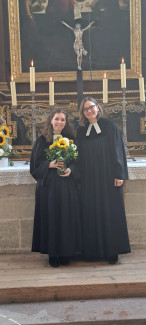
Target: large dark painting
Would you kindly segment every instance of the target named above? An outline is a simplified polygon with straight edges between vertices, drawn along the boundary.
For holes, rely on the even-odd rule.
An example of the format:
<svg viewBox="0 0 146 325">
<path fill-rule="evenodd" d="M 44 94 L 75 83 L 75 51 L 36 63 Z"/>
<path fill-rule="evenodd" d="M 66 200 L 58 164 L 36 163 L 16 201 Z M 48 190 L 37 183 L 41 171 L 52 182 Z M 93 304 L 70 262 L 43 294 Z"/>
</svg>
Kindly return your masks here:
<svg viewBox="0 0 146 325">
<path fill-rule="evenodd" d="M 127 78 L 137 78 L 141 72 L 141 0 L 50 0 L 9 0 L 9 23 L 10 45 L 11 71 L 17 82 L 27 82 L 29 77 L 29 70 L 30 62 L 33 58 L 36 69 L 36 81 L 47 81 L 51 75 L 54 81 L 76 81 L 77 57 L 74 47 L 76 38 L 75 28 L 79 23 L 82 34 L 80 46 L 83 46 L 86 52 L 83 51 L 82 62 L 82 67 L 84 80 L 90 80 L 90 72 L 92 71 L 93 80 L 99 80 L 103 78 L 103 72 L 106 71 L 108 79 L 120 79 L 120 65 L 122 57 L 124 57 L 127 71 Z M 90 28 L 86 29 L 92 21 L 94 22 Z M 68 26 L 61 23 L 63 20 Z"/>
<path fill-rule="evenodd" d="M 82 1 L 76 1 L 78 4 L 78 8 L 74 7 L 74 1 L 70 0 L 31 0 L 19 0 L 20 29 L 21 49 L 21 54 L 22 72 L 28 72 L 29 66 L 29 62 L 34 59 L 37 72 L 46 72 L 75 71 L 77 68 L 76 56 L 73 47 L 75 37 L 74 32 L 62 24 L 61 21 L 65 21 L 69 25 L 74 28 L 76 24 L 80 24 L 82 30 L 88 26 L 92 20 L 95 23 L 87 30 L 83 31 L 83 44 L 86 51 L 88 52 L 86 56 L 83 55 L 82 68 L 84 71 L 93 70 L 112 70 L 119 69 L 122 56 L 125 58 L 127 69 L 130 69 L 130 1 L 112 0 Z"/>
</svg>

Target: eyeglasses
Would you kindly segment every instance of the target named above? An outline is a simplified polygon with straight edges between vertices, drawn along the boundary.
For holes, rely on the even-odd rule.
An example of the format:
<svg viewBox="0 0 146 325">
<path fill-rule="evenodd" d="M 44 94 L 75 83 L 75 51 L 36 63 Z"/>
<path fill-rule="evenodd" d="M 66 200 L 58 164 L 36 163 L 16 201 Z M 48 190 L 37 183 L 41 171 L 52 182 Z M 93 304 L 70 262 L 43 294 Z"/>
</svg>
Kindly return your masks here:
<svg viewBox="0 0 146 325">
<path fill-rule="evenodd" d="M 95 109 L 93 108 L 97 105 L 93 104 L 95 105 L 92 105 L 88 107 L 83 109 L 84 112 L 88 112 L 90 110 Z"/>
</svg>

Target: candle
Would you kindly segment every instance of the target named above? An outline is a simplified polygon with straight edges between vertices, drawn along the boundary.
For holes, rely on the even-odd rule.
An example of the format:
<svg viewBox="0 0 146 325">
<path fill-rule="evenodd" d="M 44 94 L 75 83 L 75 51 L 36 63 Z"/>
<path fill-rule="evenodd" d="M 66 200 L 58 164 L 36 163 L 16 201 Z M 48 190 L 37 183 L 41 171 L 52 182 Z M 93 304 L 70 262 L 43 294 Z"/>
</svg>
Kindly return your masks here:
<svg viewBox="0 0 146 325">
<path fill-rule="evenodd" d="M 103 84 L 103 103 L 108 103 L 108 79 L 106 77 L 106 73 L 104 73 Z"/>
<path fill-rule="evenodd" d="M 31 61 L 30 72 L 30 92 L 35 92 L 35 67 L 33 65 L 33 60 Z"/>
<path fill-rule="evenodd" d="M 16 90 L 15 80 L 14 82 L 13 78 L 13 74 L 11 77 L 10 88 L 11 86 L 11 94 L 12 102 L 12 106 L 17 106 Z"/>
<path fill-rule="evenodd" d="M 143 79 L 142 75 L 140 75 L 139 80 L 139 84 L 140 98 L 140 102 L 145 102 L 145 97 L 144 82 L 144 77 Z"/>
<path fill-rule="evenodd" d="M 50 106 L 54 106 L 54 82 L 52 81 L 52 77 L 50 77 L 49 84 L 49 104 Z"/>
<path fill-rule="evenodd" d="M 124 62 L 124 58 L 122 58 L 122 63 L 120 64 L 121 70 L 121 88 L 126 88 L 126 64 Z"/>
</svg>

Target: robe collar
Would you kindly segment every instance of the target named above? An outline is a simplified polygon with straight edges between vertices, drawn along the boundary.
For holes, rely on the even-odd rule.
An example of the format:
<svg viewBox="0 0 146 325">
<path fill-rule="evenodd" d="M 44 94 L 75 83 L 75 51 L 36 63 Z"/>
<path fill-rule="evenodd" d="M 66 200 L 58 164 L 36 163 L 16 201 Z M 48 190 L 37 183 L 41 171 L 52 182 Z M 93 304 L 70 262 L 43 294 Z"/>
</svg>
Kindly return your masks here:
<svg viewBox="0 0 146 325">
<path fill-rule="evenodd" d="M 97 122 L 95 122 L 97 123 L 89 124 L 86 134 L 86 136 L 89 136 L 93 125 L 97 134 L 101 133 L 101 130 Z"/>
</svg>

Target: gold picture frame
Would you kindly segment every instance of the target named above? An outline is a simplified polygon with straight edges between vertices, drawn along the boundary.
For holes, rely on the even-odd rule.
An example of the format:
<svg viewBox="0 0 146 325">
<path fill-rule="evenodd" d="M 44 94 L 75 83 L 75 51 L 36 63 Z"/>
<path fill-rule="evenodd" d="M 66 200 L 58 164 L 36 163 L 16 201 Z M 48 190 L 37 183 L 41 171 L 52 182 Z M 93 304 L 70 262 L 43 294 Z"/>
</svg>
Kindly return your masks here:
<svg viewBox="0 0 146 325">
<path fill-rule="evenodd" d="M 140 133 L 142 134 L 146 134 L 146 118 L 145 117 L 141 117 L 140 120 Z"/>
<path fill-rule="evenodd" d="M 11 72 L 14 77 L 16 82 L 20 83 L 29 82 L 29 73 L 22 72 L 21 55 L 21 49 L 20 28 L 19 5 L 19 0 L 8 0 L 9 27 L 10 50 Z M 141 0 L 130 0 L 130 67 L 132 68 L 126 70 L 127 78 L 138 78 L 141 73 L 142 69 L 142 61 L 141 38 Z M 40 72 L 36 73 L 36 82 L 44 82 L 48 81 L 50 76 L 52 77 L 54 81 L 76 81 L 76 71 L 64 71 L 62 72 Z M 108 79 L 120 79 L 120 66 L 118 70 L 110 70 L 106 71 Z M 92 73 L 92 80 L 103 80 L 103 70 L 93 70 Z M 90 80 L 91 76 L 90 71 L 83 71 L 83 80 Z"/>
</svg>

